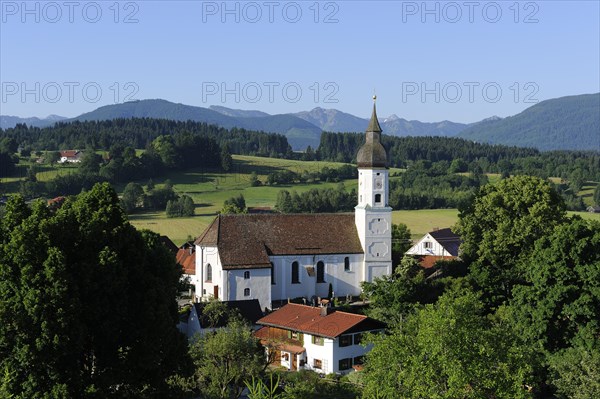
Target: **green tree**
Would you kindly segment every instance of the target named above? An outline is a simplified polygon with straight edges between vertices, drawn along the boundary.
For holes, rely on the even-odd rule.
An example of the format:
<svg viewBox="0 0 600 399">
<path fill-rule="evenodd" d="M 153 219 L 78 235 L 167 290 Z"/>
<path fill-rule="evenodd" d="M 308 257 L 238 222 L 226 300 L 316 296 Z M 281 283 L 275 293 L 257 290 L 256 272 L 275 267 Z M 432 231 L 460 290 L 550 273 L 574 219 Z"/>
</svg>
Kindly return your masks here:
<svg viewBox="0 0 600 399">
<path fill-rule="evenodd" d="M 226 172 L 228 172 L 232 169 L 233 165 L 233 160 L 231 154 L 227 145 L 224 145 L 221 152 L 221 165 L 222 169 Z"/>
<path fill-rule="evenodd" d="M 19 398 L 92 397 L 138 397 L 164 394 L 166 376 L 181 370 L 182 362 L 185 358 L 186 341 L 176 328 L 178 317 L 176 300 L 181 272 L 173 257 L 164 247 L 155 233 L 139 232 L 128 223 L 115 192 L 108 184 L 101 184 L 64 203 L 58 210 L 52 211 L 39 200 L 30 209 L 18 195 L 7 203 L 5 216 L 0 224 L 0 366 L 11 378 L 2 382 L 4 391 Z"/>
<path fill-rule="evenodd" d="M 470 274 L 476 283 L 486 294 L 486 301 L 494 307 L 511 297 L 512 287 L 523 279 L 523 271 L 518 268 L 517 264 L 520 258 L 528 255 L 537 239 L 551 232 L 554 227 L 566 219 L 565 205 L 561 197 L 547 181 L 532 176 L 515 176 L 504 180 L 496 184 L 484 186 L 470 204 L 460 212 L 456 231 L 462 238 L 462 257 L 470 266 Z"/>
<path fill-rule="evenodd" d="M 195 370 L 192 384 L 197 391 L 202 393 L 203 397 L 225 399 L 238 398 L 245 387 L 245 381 L 258 377 L 266 368 L 267 362 L 264 349 L 253 335 L 249 326 L 236 320 L 228 324 L 226 328 L 217 329 L 214 333 L 197 336 L 189 351 L 193 361 Z"/>
<path fill-rule="evenodd" d="M 583 399 L 596 398 L 600 397 L 600 351 L 598 347 L 586 348 L 582 346 L 576 346 L 576 347 L 565 349 L 551 356 L 549 361 L 551 374 L 550 381 L 557 389 L 557 396 L 561 399 Z"/>
<path fill-rule="evenodd" d="M 131 213 L 143 203 L 144 190 L 143 190 L 142 186 L 137 183 L 130 182 L 126 186 L 124 190 L 122 195 L 121 204 L 126 213 Z"/>
<path fill-rule="evenodd" d="M 392 256 L 394 264 L 397 265 L 400 260 L 404 255 L 404 254 L 412 245 L 411 237 L 411 233 L 406 224 L 400 223 L 398 224 L 392 224 Z"/>
<path fill-rule="evenodd" d="M 174 142 L 172 136 L 164 136 L 164 135 L 156 138 L 152 143 L 152 148 L 160 158 L 164 166 L 171 169 L 176 168 L 179 164 L 179 156 L 176 150 Z"/>
<path fill-rule="evenodd" d="M 275 209 L 282 213 L 292 213 L 296 211 L 293 204 L 291 195 L 289 191 L 285 190 L 280 190 L 277 195 L 277 201 L 276 199 Z"/>
<path fill-rule="evenodd" d="M 478 295 L 469 290 L 455 290 L 443 295 L 436 304 L 426 306 L 412 315 L 389 334 L 372 337 L 375 346 L 368 355 L 364 372 L 364 398 L 448 399 L 467 398 L 511 399 L 532 397 L 524 386 L 536 386 L 532 376 L 532 358 L 526 347 L 519 343 L 518 337 L 501 318 L 489 318 L 484 315 L 484 309 Z"/>
<path fill-rule="evenodd" d="M 424 301 L 424 296 L 426 284 L 425 278 L 423 272 L 413 267 L 400 267 L 391 275 L 375 279 L 373 283 L 367 282 L 362 282 L 362 289 L 363 293 L 370 301 L 370 305 L 366 313 L 372 318 L 383 321 L 392 325 L 396 325 L 402 322 L 414 309 L 415 305 Z M 410 268 L 411 272 L 405 272 Z M 406 260 L 409 262 L 410 258 Z"/>
<path fill-rule="evenodd" d="M 102 157 L 94 152 L 94 150 L 88 147 L 84 152 L 79 165 L 79 172 L 84 175 L 95 175 L 99 173 L 100 169 L 100 164 L 102 161 Z"/>
<path fill-rule="evenodd" d="M 254 170 L 251 174 L 250 179 L 250 183 L 251 187 L 256 187 L 261 185 L 262 184 L 258 177 L 257 173 Z"/>
<path fill-rule="evenodd" d="M 594 191 L 593 198 L 593 202 L 598 206 L 600 206 L 600 183 L 598 183 Z"/>
<path fill-rule="evenodd" d="M 47 151 L 45 155 L 45 159 L 46 163 L 51 164 L 55 164 L 61 159 L 60 152 L 56 151 Z"/>
<path fill-rule="evenodd" d="M 552 233 L 539 239 L 536 243 L 533 252 L 523 260 L 523 267 L 526 284 L 515 287 L 511 307 L 515 315 L 516 323 L 522 336 L 534 347 L 543 352 L 551 353 L 582 342 L 589 346 L 598 340 L 597 332 L 600 327 L 600 292 L 597 287 L 600 280 L 600 223 L 595 221 L 587 221 L 574 217 L 570 222 L 556 227 Z"/>
<path fill-rule="evenodd" d="M 220 213 L 224 214 L 239 213 L 246 213 L 247 209 L 245 199 L 243 195 L 239 194 L 238 196 L 232 197 L 224 201 L 224 205 L 220 212 Z"/>
</svg>

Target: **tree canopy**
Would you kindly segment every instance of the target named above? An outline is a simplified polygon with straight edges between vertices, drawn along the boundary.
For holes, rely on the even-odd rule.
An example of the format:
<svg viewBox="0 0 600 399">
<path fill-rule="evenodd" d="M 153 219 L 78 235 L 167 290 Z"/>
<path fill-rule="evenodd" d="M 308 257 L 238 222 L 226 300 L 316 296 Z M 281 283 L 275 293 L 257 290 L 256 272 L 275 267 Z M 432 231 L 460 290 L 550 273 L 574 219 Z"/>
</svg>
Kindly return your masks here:
<svg viewBox="0 0 600 399">
<path fill-rule="evenodd" d="M 100 184 L 76 197 L 67 199 L 59 209 L 51 210 L 41 201 L 34 203 L 30 209 L 19 195 L 9 200 L 0 227 L 0 369 L 4 371 L 3 390 L 16 398 L 93 397 L 148 397 L 164 391 L 166 377 L 180 370 L 181 362 L 186 359 L 186 341 L 176 328 L 178 317 L 176 299 L 181 271 L 173 257 L 161 243 L 157 234 L 146 231 L 139 232 L 128 223 L 115 192 L 108 184 Z"/>
<path fill-rule="evenodd" d="M 498 184 L 484 186 L 471 203 L 460 212 L 457 230 L 462 239 L 462 256 L 470 266 L 470 274 L 481 289 L 486 293 L 488 302 L 497 306 L 510 297 L 513 285 L 523 280 L 523 271 L 517 267 L 519 259 L 528 255 L 536 240 L 550 233 L 556 225 L 564 221 L 566 217 L 564 202 L 550 183 L 540 178 L 528 176 L 517 176 L 501 180 Z"/>
</svg>

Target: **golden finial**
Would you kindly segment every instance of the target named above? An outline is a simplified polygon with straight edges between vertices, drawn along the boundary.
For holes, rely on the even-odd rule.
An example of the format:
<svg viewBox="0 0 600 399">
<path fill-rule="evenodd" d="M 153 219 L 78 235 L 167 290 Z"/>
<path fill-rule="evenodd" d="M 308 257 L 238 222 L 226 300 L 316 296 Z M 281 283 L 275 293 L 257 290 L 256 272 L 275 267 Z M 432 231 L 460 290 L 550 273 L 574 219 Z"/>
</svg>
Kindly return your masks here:
<svg viewBox="0 0 600 399">
<path fill-rule="evenodd" d="M 373 98 L 373 99 L 375 102 L 377 98 L 378 97 L 374 94 L 372 98 Z"/>
</svg>

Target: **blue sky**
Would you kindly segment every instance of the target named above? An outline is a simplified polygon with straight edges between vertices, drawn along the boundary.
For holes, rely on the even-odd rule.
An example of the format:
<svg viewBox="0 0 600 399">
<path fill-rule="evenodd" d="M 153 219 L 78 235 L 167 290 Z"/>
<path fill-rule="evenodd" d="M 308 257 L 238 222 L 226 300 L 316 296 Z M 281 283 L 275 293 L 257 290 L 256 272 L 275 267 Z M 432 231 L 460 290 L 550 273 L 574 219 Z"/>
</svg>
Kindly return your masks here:
<svg viewBox="0 0 600 399">
<path fill-rule="evenodd" d="M 455 2 L 389 1 L 259 1 L 255 2 L 169 1 L 25 2 L 0 0 L 0 114 L 43 117 L 52 113 L 72 117 L 101 106 L 130 99 L 160 98 L 197 106 L 219 105 L 238 109 L 257 109 L 270 113 L 295 112 L 319 107 L 333 108 L 368 118 L 373 91 L 377 93 L 380 119 L 393 113 L 404 118 L 430 122 L 445 120 L 472 122 L 494 115 L 509 116 L 545 99 L 600 91 L 600 1 L 459 1 Z"/>
</svg>

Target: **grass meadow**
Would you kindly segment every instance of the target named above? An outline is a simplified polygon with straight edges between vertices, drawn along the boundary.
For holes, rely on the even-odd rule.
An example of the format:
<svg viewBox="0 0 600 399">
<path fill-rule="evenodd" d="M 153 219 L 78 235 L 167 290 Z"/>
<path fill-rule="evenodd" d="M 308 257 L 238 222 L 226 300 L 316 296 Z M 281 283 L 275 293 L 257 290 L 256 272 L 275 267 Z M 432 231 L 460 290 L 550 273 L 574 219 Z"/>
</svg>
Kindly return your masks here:
<svg viewBox="0 0 600 399">
<path fill-rule="evenodd" d="M 301 184 L 251 187 L 250 180 L 252 172 L 257 173 L 259 179 L 264 183 L 270 173 L 286 170 L 290 170 L 297 173 L 307 172 L 317 172 L 326 167 L 338 169 L 343 163 L 315 161 L 310 162 L 280 159 L 234 155 L 233 171 L 226 173 L 217 170 L 193 169 L 183 172 L 174 172 L 153 180 L 156 185 L 161 185 L 169 178 L 178 194 L 186 194 L 192 197 L 196 205 L 195 216 L 184 218 L 167 218 L 165 212 L 148 212 L 129 215 L 131 223 L 138 228 L 148 229 L 169 237 L 178 245 L 189 239 L 199 236 L 214 218 L 226 199 L 243 193 L 248 207 L 274 207 L 279 190 L 284 189 L 302 192 L 315 188 L 335 187 L 340 183 L 330 182 L 309 182 Z M 393 212 L 393 223 L 405 223 L 411 231 L 413 240 L 434 229 L 454 226 L 458 219 L 458 211 L 454 209 L 426 209 L 424 210 L 402 210 Z M 47 181 L 57 176 L 72 173 L 77 169 L 77 165 L 50 166 L 46 165 L 35 165 L 38 169 L 36 176 L 39 181 Z M 27 168 L 33 163 L 29 160 L 22 160 L 18 166 L 18 177 L 5 178 L 1 179 L 3 193 L 18 192 L 20 182 L 26 175 Z M 596 184 L 589 182 L 583 188 L 581 193 L 586 204 L 591 204 L 591 197 Z M 343 181 L 346 189 L 358 188 L 356 178 Z M 569 212 L 573 214 L 579 214 L 583 217 L 600 220 L 600 214 L 592 214 L 584 212 Z M 391 168 L 390 174 L 392 181 L 404 170 Z M 490 182 L 494 183 L 500 180 L 500 176 L 496 174 L 489 174 Z M 116 190 L 121 193 L 125 185 L 116 185 Z M 144 186 L 147 181 L 139 181 Z"/>
</svg>

